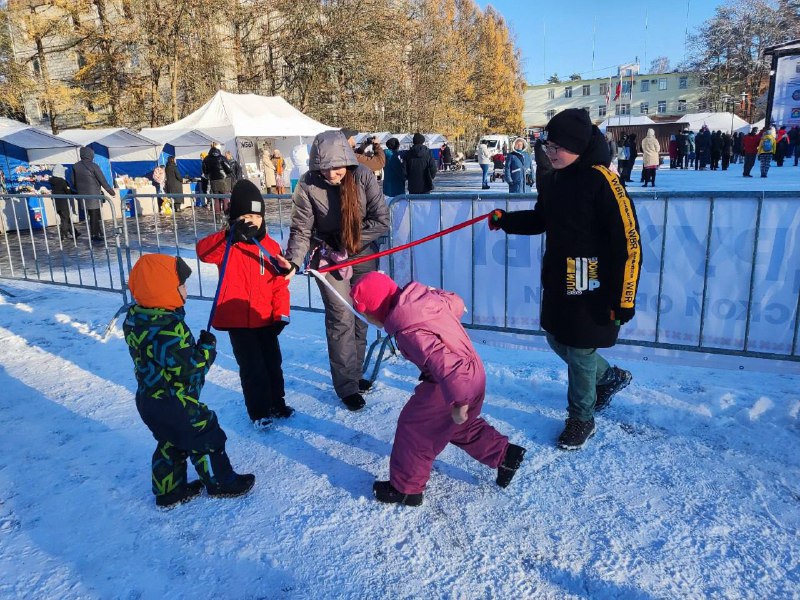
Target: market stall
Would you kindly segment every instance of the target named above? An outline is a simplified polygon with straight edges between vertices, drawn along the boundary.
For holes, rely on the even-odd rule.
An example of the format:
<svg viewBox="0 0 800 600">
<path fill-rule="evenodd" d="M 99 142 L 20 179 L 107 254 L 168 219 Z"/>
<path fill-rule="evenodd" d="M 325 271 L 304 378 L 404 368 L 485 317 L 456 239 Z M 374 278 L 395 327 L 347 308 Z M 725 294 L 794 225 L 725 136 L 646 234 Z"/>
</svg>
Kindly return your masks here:
<svg viewBox="0 0 800 600">
<path fill-rule="evenodd" d="M 46 188 L 54 164 L 72 164 L 78 160 L 78 145 L 72 142 L 17 121 L 0 118 L 0 192 L 17 193 L 32 193 Z M 12 202 L 8 200 L 0 200 L 2 205 L 0 212 L 0 232 L 16 229 L 18 223 L 20 229 L 27 229 L 29 217 L 34 228 L 56 223 L 56 215 L 51 203 L 32 198 L 25 203 Z"/>
<path fill-rule="evenodd" d="M 200 154 L 208 151 L 214 139 L 202 132 L 197 130 L 182 131 L 159 128 L 147 128 L 141 130 L 141 134 L 162 144 L 159 161 L 163 166 L 169 156 L 175 157 L 177 165 L 184 178 L 191 179 L 200 177 L 202 168 L 202 160 Z"/>
</svg>

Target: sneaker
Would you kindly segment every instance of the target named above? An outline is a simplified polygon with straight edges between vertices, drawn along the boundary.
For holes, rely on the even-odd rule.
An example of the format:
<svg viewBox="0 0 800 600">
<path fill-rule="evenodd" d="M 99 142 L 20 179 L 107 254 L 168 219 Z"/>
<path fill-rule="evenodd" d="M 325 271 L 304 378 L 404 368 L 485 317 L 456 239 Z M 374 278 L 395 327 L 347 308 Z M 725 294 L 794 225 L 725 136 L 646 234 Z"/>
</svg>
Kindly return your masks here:
<svg viewBox="0 0 800 600">
<path fill-rule="evenodd" d="M 373 382 L 367 379 L 360 379 L 358 384 L 359 390 L 359 392 L 363 393 L 368 391 L 372 388 L 373 384 Z"/>
<path fill-rule="evenodd" d="M 285 419 L 291 417 L 295 413 L 295 409 L 289 406 L 284 404 L 283 406 L 277 408 L 273 408 L 270 412 L 270 417 L 275 418 L 281 419 Z"/>
<path fill-rule="evenodd" d="M 423 500 L 423 494 L 404 494 L 395 489 L 389 481 L 376 481 L 373 485 L 373 491 L 376 498 L 379 502 L 386 503 L 398 503 L 403 505 L 416 507 L 421 505 Z"/>
<path fill-rule="evenodd" d="M 363 397 L 360 393 L 355 393 L 342 398 L 341 400 L 350 411 L 357 411 L 362 409 L 366 405 L 365 401 Z"/>
<path fill-rule="evenodd" d="M 186 484 L 166 494 L 156 496 L 156 504 L 159 508 L 166 509 L 171 509 L 178 505 L 189 501 L 199 496 L 203 488 L 203 484 L 200 479 Z"/>
<path fill-rule="evenodd" d="M 270 428 L 273 422 L 271 418 L 267 417 L 262 418 L 253 420 L 253 424 L 254 428 L 258 431 L 264 431 Z"/>
<path fill-rule="evenodd" d="M 629 385 L 632 380 L 632 374 L 628 371 L 614 366 L 609 368 L 603 380 L 606 382 L 596 385 L 596 400 L 594 409 L 597 413 L 608 407 L 614 395 Z"/>
<path fill-rule="evenodd" d="M 207 487 L 208 495 L 214 497 L 224 497 L 228 498 L 241 496 L 249 492 L 254 487 L 255 477 L 253 474 L 240 474 L 232 473 L 231 479 L 224 483 L 219 483 Z"/>
<path fill-rule="evenodd" d="M 564 430 L 558 438 L 558 446 L 563 449 L 574 450 L 582 448 L 586 442 L 596 431 L 594 418 L 587 422 L 572 418 L 566 419 L 566 425 Z"/>
<path fill-rule="evenodd" d="M 497 485 L 503 488 L 507 487 L 513 478 L 523 459 L 526 452 L 526 449 L 514 444 L 509 444 L 505 457 L 501 465 L 499 466 L 496 481 Z"/>
</svg>

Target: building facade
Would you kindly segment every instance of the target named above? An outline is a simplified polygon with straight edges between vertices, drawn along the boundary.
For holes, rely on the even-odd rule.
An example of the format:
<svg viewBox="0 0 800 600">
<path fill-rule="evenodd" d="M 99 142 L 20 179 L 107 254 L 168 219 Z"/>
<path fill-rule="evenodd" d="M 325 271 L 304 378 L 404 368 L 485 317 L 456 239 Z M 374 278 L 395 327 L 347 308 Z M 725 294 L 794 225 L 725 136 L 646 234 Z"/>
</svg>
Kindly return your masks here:
<svg viewBox="0 0 800 600">
<path fill-rule="evenodd" d="M 635 70 L 625 69 L 617 77 L 566 81 L 528 86 L 524 94 L 524 106 L 523 117 L 527 128 L 544 127 L 556 113 L 568 108 L 583 108 L 588 111 L 593 122 L 598 125 L 608 117 L 619 115 L 646 116 L 654 120 L 673 120 L 689 113 L 703 112 L 712 109 L 705 100 L 706 88 L 702 86 L 698 76 L 694 73 L 680 72 L 657 74 L 638 74 Z M 619 97 L 615 98 L 619 85 Z"/>
</svg>

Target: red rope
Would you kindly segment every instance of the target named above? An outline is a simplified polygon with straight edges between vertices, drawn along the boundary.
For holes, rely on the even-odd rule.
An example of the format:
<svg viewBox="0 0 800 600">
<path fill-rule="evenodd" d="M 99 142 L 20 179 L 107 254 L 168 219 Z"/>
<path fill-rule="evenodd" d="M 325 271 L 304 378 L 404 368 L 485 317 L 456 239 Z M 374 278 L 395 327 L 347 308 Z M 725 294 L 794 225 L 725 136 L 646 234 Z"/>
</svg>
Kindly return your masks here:
<svg viewBox="0 0 800 600">
<path fill-rule="evenodd" d="M 370 260 L 392 254 L 443 236 L 458 230 L 465 228 L 489 217 L 493 213 L 487 213 L 425 237 L 419 240 L 414 241 L 392 248 L 387 249 L 383 251 L 342 263 L 331 265 L 317 270 L 321 273 L 324 273 L 341 269 L 349 266 L 353 266 Z"/>
</svg>

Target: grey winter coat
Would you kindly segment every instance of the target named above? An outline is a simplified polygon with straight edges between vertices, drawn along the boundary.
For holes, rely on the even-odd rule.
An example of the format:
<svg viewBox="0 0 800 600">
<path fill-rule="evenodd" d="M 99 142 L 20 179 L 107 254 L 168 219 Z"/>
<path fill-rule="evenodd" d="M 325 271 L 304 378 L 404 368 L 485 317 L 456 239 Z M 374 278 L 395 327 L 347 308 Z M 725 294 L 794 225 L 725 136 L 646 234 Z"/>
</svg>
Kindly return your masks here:
<svg viewBox="0 0 800 600">
<path fill-rule="evenodd" d="M 72 187 L 78 195 L 102 195 L 101 188 L 106 190 L 111 196 L 115 195 L 114 189 L 107 181 L 99 166 L 93 162 L 94 156 L 94 149 L 87 147 L 81 147 L 79 153 L 81 160 L 73 165 L 72 170 Z M 86 199 L 86 209 L 100 209 L 100 203 L 99 199 Z"/>
<path fill-rule="evenodd" d="M 312 244 L 312 238 L 324 241 L 335 250 L 340 250 L 341 210 L 339 186 L 329 184 L 321 174 L 320 170 L 342 167 L 354 167 L 362 215 L 361 250 L 357 255 L 368 254 L 378 250 L 375 241 L 387 231 L 389 223 L 388 208 L 381 188 L 373 172 L 365 166 L 359 164 L 353 151 L 344 135 L 339 131 L 326 131 L 316 136 L 310 151 L 309 171 L 302 176 L 294 191 L 290 233 L 285 256 L 291 262 L 298 265 L 302 263 Z"/>
</svg>

